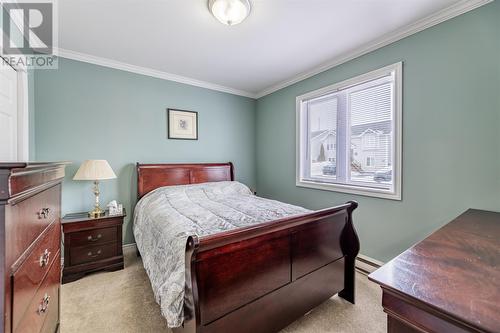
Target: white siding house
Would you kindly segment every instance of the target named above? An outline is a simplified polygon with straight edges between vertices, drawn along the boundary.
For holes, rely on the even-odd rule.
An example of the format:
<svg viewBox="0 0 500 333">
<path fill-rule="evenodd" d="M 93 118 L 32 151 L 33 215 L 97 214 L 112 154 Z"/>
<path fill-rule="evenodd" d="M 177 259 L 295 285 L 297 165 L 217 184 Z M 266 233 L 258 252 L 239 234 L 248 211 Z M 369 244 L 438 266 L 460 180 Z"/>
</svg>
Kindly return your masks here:
<svg viewBox="0 0 500 333">
<path fill-rule="evenodd" d="M 391 137 L 392 133 L 391 120 L 351 126 L 351 150 L 352 166 L 355 171 L 362 173 L 372 173 L 378 170 L 388 167 L 392 165 L 392 156 Z M 331 162 L 335 164 L 336 160 L 336 131 L 332 130 L 319 131 L 311 132 L 310 146 L 312 163 Z"/>
<path fill-rule="evenodd" d="M 328 161 L 334 163 L 336 162 L 336 130 L 325 130 L 321 131 L 311 132 L 311 159 L 313 163 L 318 162 L 323 162 Z"/>
<path fill-rule="evenodd" d="M 351 146 L 353 163 L 359 166 L 361 172 L 373 172 L 392 165 L 392 155 L 391 138 L 392 132 L 391 125 L 391 121 L 384 121 L 380 122 L 351 126 Z"/>
</svg>

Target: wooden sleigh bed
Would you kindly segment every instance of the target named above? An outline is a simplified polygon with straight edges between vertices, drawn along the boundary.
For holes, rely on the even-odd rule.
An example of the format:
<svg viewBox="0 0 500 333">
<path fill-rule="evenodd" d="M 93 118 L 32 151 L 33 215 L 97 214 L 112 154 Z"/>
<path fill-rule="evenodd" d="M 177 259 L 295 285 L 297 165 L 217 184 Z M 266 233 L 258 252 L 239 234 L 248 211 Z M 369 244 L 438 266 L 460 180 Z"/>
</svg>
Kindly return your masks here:
<svg viewBox="0 0 500 333">
<path fill-rule="evenodd" d="M 256 333 L 276 332 L 288 325 L 337 293 L 343 298 L 354 304 L 355 296 L 355 259 L 359 251 L 359 242 L 352 220 L 352 212 L 357 206 L 357 202 L 349 202 L 340 206 L 264 223 L 250 227 L 237 229 L 199 238 L 195 236 L 189 238 L 186 247 L 186 289 L 183 326 L 172 329 L 176 333 Z M 234 180 L 234 169 L 231 163 L 215 164 L 137 164 L 138 180 L 138 199 L 158 187 Z"/>
</svg>

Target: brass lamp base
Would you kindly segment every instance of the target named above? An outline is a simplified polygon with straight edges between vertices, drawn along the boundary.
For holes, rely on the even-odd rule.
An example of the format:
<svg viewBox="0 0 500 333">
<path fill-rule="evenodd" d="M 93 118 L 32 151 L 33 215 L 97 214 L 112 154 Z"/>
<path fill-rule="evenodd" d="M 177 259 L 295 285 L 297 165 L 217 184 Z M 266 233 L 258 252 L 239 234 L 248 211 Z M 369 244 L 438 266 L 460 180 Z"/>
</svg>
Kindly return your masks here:
<svg viewBox="0 0 500 333">
<path fill-rule="evenodd" d="M 99 218 L 104 216 L 106 212 L 99 207 L 95 207 L 91 212 L 88 212 L 88 213 L 89 218 Z"/>
<path fill-rule="evenodd" d="M 88 213 L 89 218 L 97 218 L 102 217 L 105 215 L 105 211 L 100 208 L 99 201 L 99 197 L 100 193 L 99 188 L 99 181 L 95 179 L 94 183 L 94 187 L 93 192 L 95 196 L 95 202 L 94 209 Z"/>
</svg>

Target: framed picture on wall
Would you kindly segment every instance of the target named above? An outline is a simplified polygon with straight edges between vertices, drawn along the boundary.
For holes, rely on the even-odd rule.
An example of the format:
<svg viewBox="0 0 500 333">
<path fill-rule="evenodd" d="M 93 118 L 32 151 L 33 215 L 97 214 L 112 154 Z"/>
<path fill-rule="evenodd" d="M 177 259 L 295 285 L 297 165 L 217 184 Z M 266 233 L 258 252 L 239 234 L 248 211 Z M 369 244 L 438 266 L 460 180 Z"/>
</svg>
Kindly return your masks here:
<svg viewBox="0 0 500 333">
<path fill-rule="evenodd" d="M 190 111 L 174 109 L 167 109 L 167 116 L 168 138 L 171 139 L 198 140 L 198 113 L 194 111 Z"/>
</svg>

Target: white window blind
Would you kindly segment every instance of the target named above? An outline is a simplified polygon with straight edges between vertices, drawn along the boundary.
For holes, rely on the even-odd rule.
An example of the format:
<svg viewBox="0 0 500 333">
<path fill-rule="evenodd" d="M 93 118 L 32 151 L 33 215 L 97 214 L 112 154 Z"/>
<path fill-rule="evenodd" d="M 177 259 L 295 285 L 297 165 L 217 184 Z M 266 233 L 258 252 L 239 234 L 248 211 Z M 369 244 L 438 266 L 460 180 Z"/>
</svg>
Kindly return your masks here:
<svg viewBox="0 0 500 333">
<path fill-rule="evenodd" d="M 297 185 L 302 186 L 397 199 L 401 198 L 401 80 L 402 64 L 396 64 L 302 96 L 297 97 L 297 119 L 298 123 L 297 142 L 298 157 L 297 162 Z"/>
</svg>

